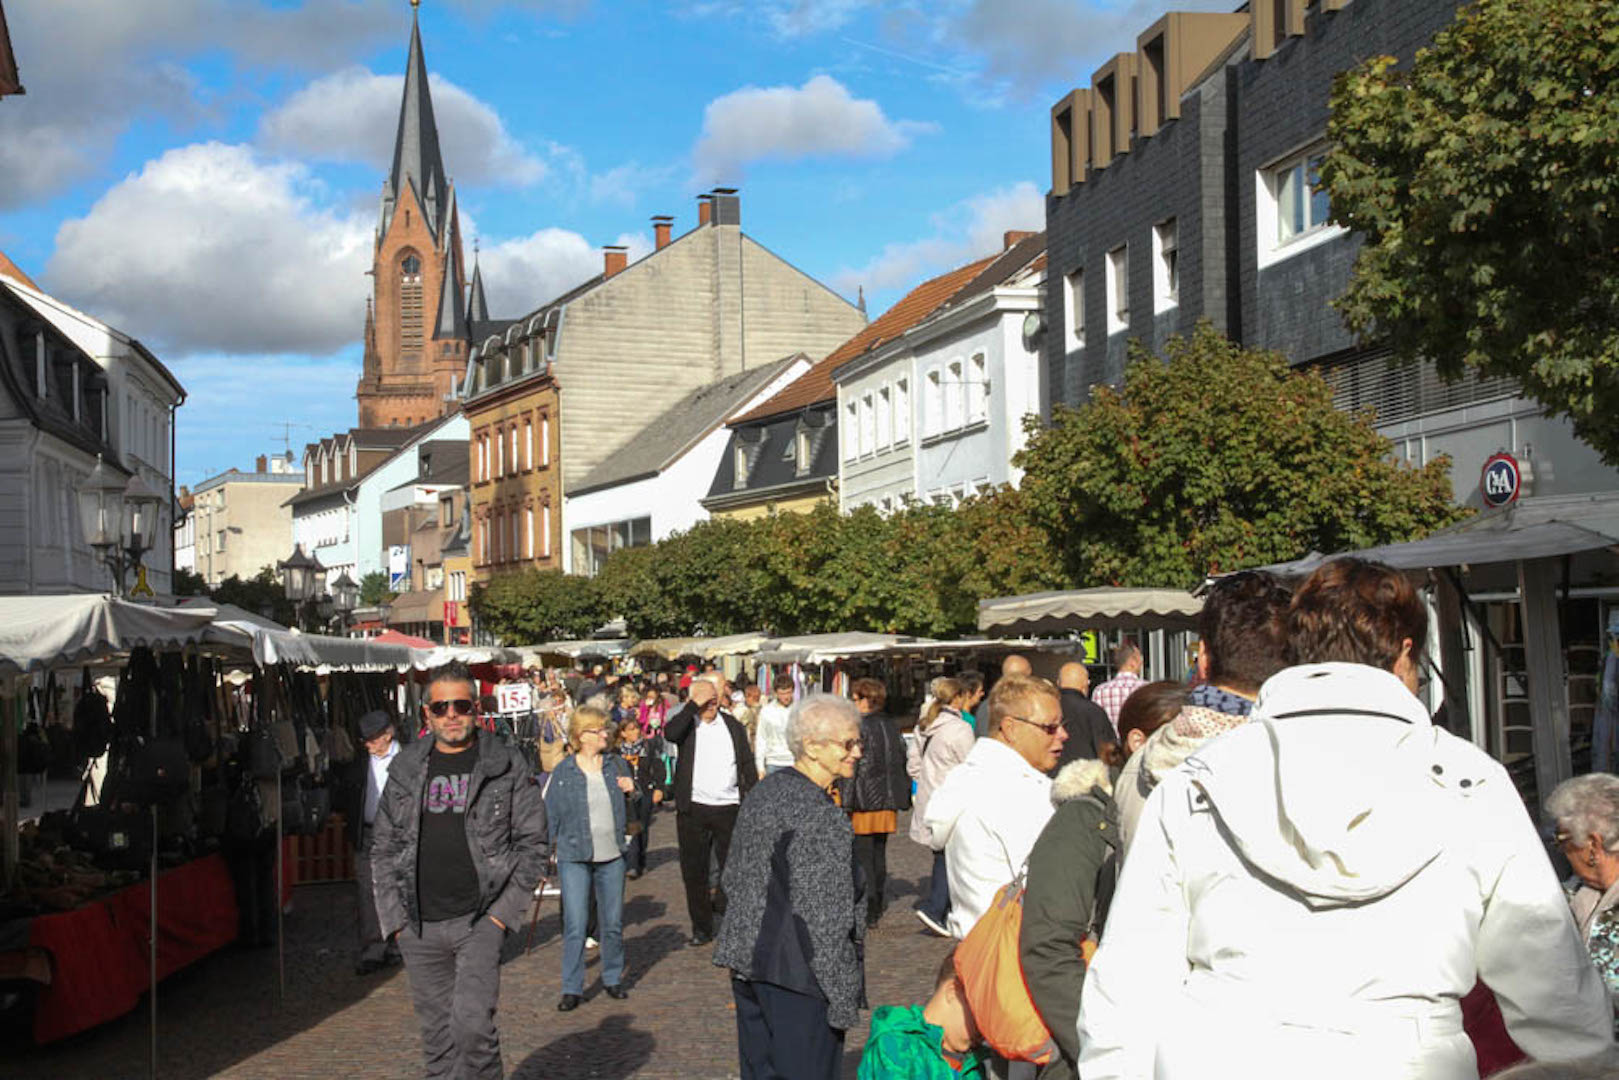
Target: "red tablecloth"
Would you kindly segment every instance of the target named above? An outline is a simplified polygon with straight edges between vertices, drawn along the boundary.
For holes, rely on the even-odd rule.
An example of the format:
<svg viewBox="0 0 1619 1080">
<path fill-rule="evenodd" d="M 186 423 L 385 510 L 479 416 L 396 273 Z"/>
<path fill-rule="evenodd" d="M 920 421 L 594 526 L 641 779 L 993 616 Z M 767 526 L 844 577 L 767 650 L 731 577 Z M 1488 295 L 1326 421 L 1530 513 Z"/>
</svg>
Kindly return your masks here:
<svg viewBox="0 0 1619 1080">
<path fill-rule="evenodd" d="M 149 886 L 143 882 L 79 910 L 34 918 L 29 927 L 29 944 L 50 950 L 53 960 L 53 982 L 41 991 L 35 1009 L 33 1031 L 36 1043 L 47 1043 L 90 1028 L 133 1010 L 149 984 L 147 949 L 150 903 Z M 158 878 L 158 967 L 163 978 L 237 938 L 237 907 L 230 873 L 221 855 L 211 855 L 161 873 Z"/>
</svg>

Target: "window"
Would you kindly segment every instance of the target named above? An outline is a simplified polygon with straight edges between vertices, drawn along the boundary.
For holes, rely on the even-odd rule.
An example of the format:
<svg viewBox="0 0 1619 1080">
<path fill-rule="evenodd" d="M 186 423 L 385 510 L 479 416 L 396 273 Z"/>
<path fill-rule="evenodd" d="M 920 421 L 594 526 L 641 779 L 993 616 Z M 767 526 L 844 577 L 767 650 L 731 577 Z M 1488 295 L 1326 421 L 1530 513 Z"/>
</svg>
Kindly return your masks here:
<svg viewBox="0 0 1619 1080">
<path fill-rule="evenodd" d="M 859 421 L 859 449 L 862 456 L 872 453 L 874 449 L 876 436 L 875 411 L 873 396 L 869 391 L 860 398 Z"/>
<path fill-rule="evenodd" d="M 1155 226 L 1153 231 L 1155 311 L 1161 312 L 1178 304 L 1178 244 L 1176 219 L 1172 218 Z"/>
<path fill-rule="evenodd" d="M 1325 190 L 1320 190 L 1319 172 L 1326 150 L 1319 145 L 1258 173 L 1256 205 L 1258 209 L 1259 263 L 1261 267 L 1342 234 L 1344 230 L 1330 223 L 1330 200 Z"/>
<path fill-rule="evenodd" d="M 859 455 L 859 438 L 858 405 L 855 400 L 850 400 L 845 407 L 846 414 L 843 429 L 843 457 L 846 462 L 851 462 L 857 460 Z"/>
<path fill-rule="evenodd" d="M 809 430 L 801 426 L 795 433 L 794 439 L 796 459 L 796 475 L 805 475 L 811 467 L 811 442 Z"/>
<path fill-rule="evenodd" d="M 423 292 L 421 271 L 422 267 L 421 261 L 414 253 L 409 253 L 400 261 L 400 343 L 402 352 L 407 358 L 415 359 L 421 352 L 423 341 Z"/>
<path fill-rule="evenodd" d="M 540 421 L 540 461 L 541 467 L 548 467 L 551 460 L 550 447 L 551 449 L 549 420 L 547 415 L 542 414 Z"/>
<path fill-rule="evenodd" d="M 226 550 L 226 544 L 227 530 L 217 530 L 216 550 L 221 552 Z"/>
<path fill-rule="evenodd" d="M 1129 328 L 1128 245 L 1122 245 L 1107 253 L 1107 272 L 1108 330 L 1110 335 Z"/>
<path fill-rule="evenodd" d="M 532 507 L 525 508 L 524 523 L 525 530 L 524 543 L 525 558 L 534 559 L 535 519 L 535 514 Z"/>
<path fill-rule="evenodd" d="M 910 436 L 910 426 L 911 420 L 908 390 L 908 380 L 903 379 L 896 382 L 894 389 L 893 420 L 893 440 L 895 444 L 907 443 Z"/>
<path fill-rule="evenodd" d="M 599 572 L 612 552 L 625 548 L 645 546 L 651 543 L 650 517 L 642 517 L 607 524 L 573 530 L 572 543 L 574 557 L 573 572 L 593 576 Z"/>
<path fill-rule="evenodd" d="M 1082 270 L 1076 270 L 1066 276 L 1064 297 L 1065 309 L 1065 322 L 1075 346 L 1083 346 L 1085 342 L 1084 274 Z"/>
<path fill-rule="evenodd" d="M 349 450 L 349 475 L 351 478 L 357 476 L 358 472 L 358 451 L 356 443 L 351 443 Z"/>
<path fill-rule="evenodd" d="M 507 432 L 509 447 L 509 458 L 511 471 L 515 474 L 519 470 L 518 433 L 517 426 L 514 422 Z"/>
<path fill-rule="evenodd" d="M 446 527 L 452 524 L 453 516 L 453 497 L 446 496 L 440 499 L 440 508 L 439 523 L 441 527 Z"/>
<path fill-rule="evenodd" d="M 876 396 L 876 411 L 875 415 L 876 433 L 876 448 L 881 449 L 886 448 L 893 441 L 891 390 L 888 385 L 882 385 Z"/>
<path fill-rule="evenodd" d="M 551 511 L 549 503 L 541 507 L 541 557 L 548 560 L 551 556 Z"/>
<path fill-rule="evenodd" d="M 510 533 L 510 546 L 508 550 L 508 558 L 513 561 L 519 560 L 522 556 L 523 548 L 521 542 L 521 519 L 515 507 L 507 515 Z"/>
<path fill-rule="evenodd" d="M 533 468 L 534 462 L 533 441 L 533 427 L 531 421 L 525 418 L 524 423 L 523 445 L 524 449 L 524 469 L 529 470 Z"/>
<path fill-rule="evenodd" d="M 987 360 L 984 353 L 978 353 L 970 358 L 966 390 L 968 424 L 987 421 L 989 387 L 988 383 Z"/>
<path fill-rule="evenodd" d="M 944 429 L 953 430 L 961 427 L 964 422 L 964 404 L 965 382 L 963 367 L 961 360 L 954 360 L 948 366 L 945 378 L 944 395 Z"/>
<path fill-rule="evenodd" d="M 739 443 L 734 449 L 733 466 L 734 475 L 733 480 L 733 488 L 740 489 L 747 487 L 748 461 L 747 448 Z"/>
<path fill-rule="evenodd" d="M 497 429 L 494 433 L 494 475 L 497 479 L 504 475 L 505 467 L 505 440 L 504 433 Z"/>
<path fill-rule="evenodd" d="M 924 387 L 923 414 L 923 436 L 928 437 L 936 434 L 942 430 L 944 422 L 944 411 L 943 390 L 940 371 L 936 368 L 927 372 Z"/>
</svg>

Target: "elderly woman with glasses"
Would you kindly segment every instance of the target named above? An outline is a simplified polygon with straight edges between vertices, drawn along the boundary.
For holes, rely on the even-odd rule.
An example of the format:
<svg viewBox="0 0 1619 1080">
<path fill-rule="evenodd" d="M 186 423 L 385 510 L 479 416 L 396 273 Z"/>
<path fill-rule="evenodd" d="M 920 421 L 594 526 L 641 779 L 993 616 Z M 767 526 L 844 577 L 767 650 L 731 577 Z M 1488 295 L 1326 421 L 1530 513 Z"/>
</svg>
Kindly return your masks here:
<svg viewBox="0 0 1619 1080">
<path fill-rule="evenodd" d="M 613 734 L 607 711 L 586 704 L 575 709 L 568 725 L 573 752 L 558 764 L 545 791 L 550 837 L 559 872 L 563 910 L 562 993 L 557 1010 L 572 1011 L 583 1001 L 585 940 L 592 891 L 595 898 L 600 931 L 602 981 L 607 995 L 618 1000 L 629 996 L 622 985 L 624 954 L 622 936 L 627 812 L 625 796 L 636 791 L 628 766 L 619 755 L 606 753 Z"/>
<path fill-rule="evenodd" d="M 786 735 L 794 764 L 761 779 L 742 803 L 722 881 L 730 902 L 714 955 L 715 964 L 732 970 L 742 1080 L 783 1076 L 832 1079 L 839 1076 L 845 1031 L 853 1025 L 864 998 L 863 949 L 864 923 L 858 910 L 851 825 L 832 797 L 833 785 L 852 776 L 862 753 L 860 715 L 851 701 L 833 695 L 811 694 L 796 703 L 789 714 Z"/>
<path fill-rule="evenodd" d="M 1565 887 L 1579 933 L 1605 982 L 1616 1017 L 1616 1033 L 1619 1033 L 1619 777 L 1604 773 L 1595 773 L 1567 780 L 1557 786 L 1546 801 L 1546 810 L 1556 823 L 1556 842 L 1572 866 L 1574 877 Z"/>
</svg>

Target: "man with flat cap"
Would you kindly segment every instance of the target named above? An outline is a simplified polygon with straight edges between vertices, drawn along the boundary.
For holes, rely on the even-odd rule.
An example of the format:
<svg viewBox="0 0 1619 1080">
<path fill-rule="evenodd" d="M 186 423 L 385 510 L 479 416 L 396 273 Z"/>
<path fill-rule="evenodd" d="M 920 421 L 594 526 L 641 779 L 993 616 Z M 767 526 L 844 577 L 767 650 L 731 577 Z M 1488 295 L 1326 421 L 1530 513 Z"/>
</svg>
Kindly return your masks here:
<svg viewBox="0 0 1619 1080">
<path fill-rule="evenodd" d="M 348 837 L 355 850 L 354 869 L 357 891 L 359 956 L 355 969 L 357 975 L 367 975 L 400 962 L 397 944 L 383 941 L 373 889 L 372 859 L 373 828 L 382 792 L 387 782 L 389 767 L 399 751 L 391 716 L 385 710 L 373 710 L 360 717 L 358 728 L 366 753 L 354 763 L 355 774 L 349 788 L 349 802 L 346 808 Z"/>
</svg>

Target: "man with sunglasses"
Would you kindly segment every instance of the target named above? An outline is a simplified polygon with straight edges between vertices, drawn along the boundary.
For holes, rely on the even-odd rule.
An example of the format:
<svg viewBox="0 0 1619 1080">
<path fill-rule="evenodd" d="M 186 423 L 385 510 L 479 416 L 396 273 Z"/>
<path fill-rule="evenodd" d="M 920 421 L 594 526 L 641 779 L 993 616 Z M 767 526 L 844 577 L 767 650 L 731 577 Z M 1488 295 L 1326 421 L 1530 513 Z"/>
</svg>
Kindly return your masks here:
<svg viewBox="0 0 1619 1080">
<path fill-rule="evenodd" d="M 498 738 L 478 734 L 477 685 L 463 664 L 451 662 L 431 674 L 422 713 L 431 734 L 400 751 L 389 769 L 376 820 L 372 853 L 377 911 L 382 931 L 398 943 L 409 975 L 428 1077 L 501 1077 L 503 1073 L 495 1014 L 499 992 L 499 959 L 505 931 L 521 922 L 549 854 L 547 823 L 541 794 L 522 758 Z"/>
<path fill-rule="evenodd" d="M 1066 738 L 1058 688 L 1043 677 L 1008 675 L 997 681 L 987 700 L 989 735 L 977 741 L 965 760 L 951 772 L 927 802 L 926 821 L 934 848 L 945 850 L 951 905 L 947 926 L 956 939 L 964 938 L 993 900 L 996 892 L 1023 871 L 1029 853 L 1053 813 L 1050 772 L 1055 766 Z"/>
</svg>

